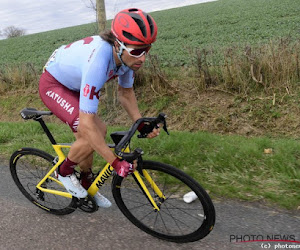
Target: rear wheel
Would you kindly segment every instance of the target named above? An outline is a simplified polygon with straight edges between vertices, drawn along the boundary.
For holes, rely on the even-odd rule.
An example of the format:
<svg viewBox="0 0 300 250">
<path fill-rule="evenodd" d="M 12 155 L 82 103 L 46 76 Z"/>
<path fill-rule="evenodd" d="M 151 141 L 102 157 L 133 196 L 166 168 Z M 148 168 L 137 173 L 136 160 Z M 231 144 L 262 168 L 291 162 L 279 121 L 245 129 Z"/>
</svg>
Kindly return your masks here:
<svg viewBox="0 0 300 250">
<path fill-rule="evenodd" d="M 76 203 L 76 198 L 73 197 L 72 199 L 57 195 L 44 192 L 36 188 L 36 186 L 54 165 L 54 157 L 47 153 L 34 148 L 24 148 L 13 153 L 10 160 L 10 170 L 14 181 L 19 189 L 27 199 L 40 208 L 48 212 L 59 215 L 63 215 L 71 213 L 75 211 Z M 43 184 L 42 188 L 53 189 L 60 191 L 66 191 L 64 187 L 58 184 L 54 180 L 47 179 Z M 51 177 L 55 177 L 53 173 Z"/>
<path fill-rule="evenodd" d="M 144 231 L 156 237 L 166 240 L 183 243 L 195 241 L 201 239 L 210 233 L 213 228 L 215 221 L 215 210 L 212 201 L 204 189 L 193 179 L 183 172 L 176 168 L 162 163 L 150 161 L 143 161 L 143 170 L 147 172 L 165 196 L 165 200 L 158 197 L 145 178 L 141 176 L 156 203 L 160 208 L 159 212 L 155 210 L 141 189 L 134 175 L 124 178 L 116 175 L 113 180 L 112 187 L 113 195 L 117 205 L 124 215 L 135 225 Z M 183 196 L 190 192 L 194 192 L 198 198 L 190 203 L 183 202 Z"/>
</svg>

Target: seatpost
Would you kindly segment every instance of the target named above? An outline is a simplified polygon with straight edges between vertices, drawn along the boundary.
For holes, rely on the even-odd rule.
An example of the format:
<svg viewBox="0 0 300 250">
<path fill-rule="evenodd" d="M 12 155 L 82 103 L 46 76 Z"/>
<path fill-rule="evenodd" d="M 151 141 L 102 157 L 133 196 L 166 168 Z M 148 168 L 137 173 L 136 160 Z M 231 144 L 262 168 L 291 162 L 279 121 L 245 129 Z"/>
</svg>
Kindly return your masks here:
<svg viewBox="0 0 300 250">
<path fill-rule="evenodd" d="M 51 141 L 52 145 L 56 145 L 57 144 L 55 140 L 50 131 L 43 120 L 41 116 L 35 119 L 34 120 L 38 121 L 42 127 L 44 131 L 49 139 Z"/>
</svg>

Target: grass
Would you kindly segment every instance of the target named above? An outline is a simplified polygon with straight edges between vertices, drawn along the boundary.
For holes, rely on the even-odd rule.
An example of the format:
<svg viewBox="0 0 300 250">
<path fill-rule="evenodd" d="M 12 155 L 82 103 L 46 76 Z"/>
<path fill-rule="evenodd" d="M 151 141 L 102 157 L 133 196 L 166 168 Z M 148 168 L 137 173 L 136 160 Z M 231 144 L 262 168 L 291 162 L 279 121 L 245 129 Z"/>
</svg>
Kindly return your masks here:
<svg viewBox="0 0 300 250">
<path fill-rule="evenodd" d="M 278 139 L 263 137 L 246 138 L 241 136 L 220 135 L 203 132 L 189 132 L 171 131 L 170 137 L 163 133 L 158 138 L 151 140 L 143 140 L 133 139 L 133 147 L 141 147 L 146 153 L 144 158 L 159 161 L 173 165 L 181 169 L 194 178 L 215 198 L 220 197 L 252 201 L 258 201 L 282 208 L 295 209 L 300 206 L 300 196 L 299 192 L 300 182 L 300 141 L 291 139 Z M 55 154 L 38 123 L 28 121 L 15 123 L 1 122 L 0 147 L 1 157 L 8 161 L 10 154 L 21 147 L 34 147 Z M 58 142 L 72 142 L 75 138 L 65 125 L 49 123 L 50 130 L 55 132 L 54 136 Z M 103 165 L 104 161 L 97 156 L 93 165 L 96 169 Z M 127 129 L 123 127 L 110 127 L 109 132 Z M 272 148 L 272 153 L 266 154 L 263 150 Z"/>
</svg>

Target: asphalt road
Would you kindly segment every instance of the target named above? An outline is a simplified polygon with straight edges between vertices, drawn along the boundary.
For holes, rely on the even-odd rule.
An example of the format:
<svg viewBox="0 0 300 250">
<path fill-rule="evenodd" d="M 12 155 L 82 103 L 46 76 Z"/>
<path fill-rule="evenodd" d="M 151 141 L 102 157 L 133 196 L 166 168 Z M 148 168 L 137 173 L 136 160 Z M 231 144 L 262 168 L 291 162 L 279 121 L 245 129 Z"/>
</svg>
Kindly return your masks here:
<svg viewBox="0 0 300 250">
<path fill-rule="evenodd" d="M 265 207 L 258 204 L 252 204 L 233 201 L 214 201 L 216 209 L 217 217 L 215 228 L 207 237 L 200 241 L 186 244 L 179 244 L 163 241 L 148 235 L 130 223 L 119 211 L 111 198 L 113 205 L 110 209 L 100 209 L 92 214 L 85 213 L 79 210 L 69 215 L 63 216 L 52 215 L 31 204 L 19 191 L 12 180 L 7 163 L 0 161 L 0 209 L 1 213 L 0 220 L 0 249 L 83 249 L 87 250 L 92 249 L 141 249 L 145 250 L 152 249 L 243 249 L 282 249 L 300 248 L 300 211 L 289 212 Z M 291 242 L 283 241 L 283 238 L 299 242 Z M 252 242 L 239 242 L 243 240 Z M 278 241 L 270 241 L 271 238 Z"/>
</svg>

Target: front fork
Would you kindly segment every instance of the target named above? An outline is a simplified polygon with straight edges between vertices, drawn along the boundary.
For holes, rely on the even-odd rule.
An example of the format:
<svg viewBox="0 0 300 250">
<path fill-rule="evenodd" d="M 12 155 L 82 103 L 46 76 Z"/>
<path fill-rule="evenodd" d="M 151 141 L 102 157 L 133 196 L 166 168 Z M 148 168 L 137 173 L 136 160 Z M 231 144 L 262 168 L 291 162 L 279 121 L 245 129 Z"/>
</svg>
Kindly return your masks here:
<svg viewBox="0 0 300 250">
<path fill-rule="evenodd" d="M 133 172 L 133 177 L 137 184 L 141 189 L 144 194 L 152 206 L 155 211 L 159 211 L 161 205 L 166 198 L 162 192 L 145 169 L 143 169 L 143 161 L 141 157 L 140 156 L 138 163 L 137 171 Z M 159 203 L 156 202 L 151 194 L 144 181 L 142 177 L 143 176 L 144 178 L 148 183 L 153 191 L 155 197 L 159 197 L 158 202 Z"/>
</svg>

